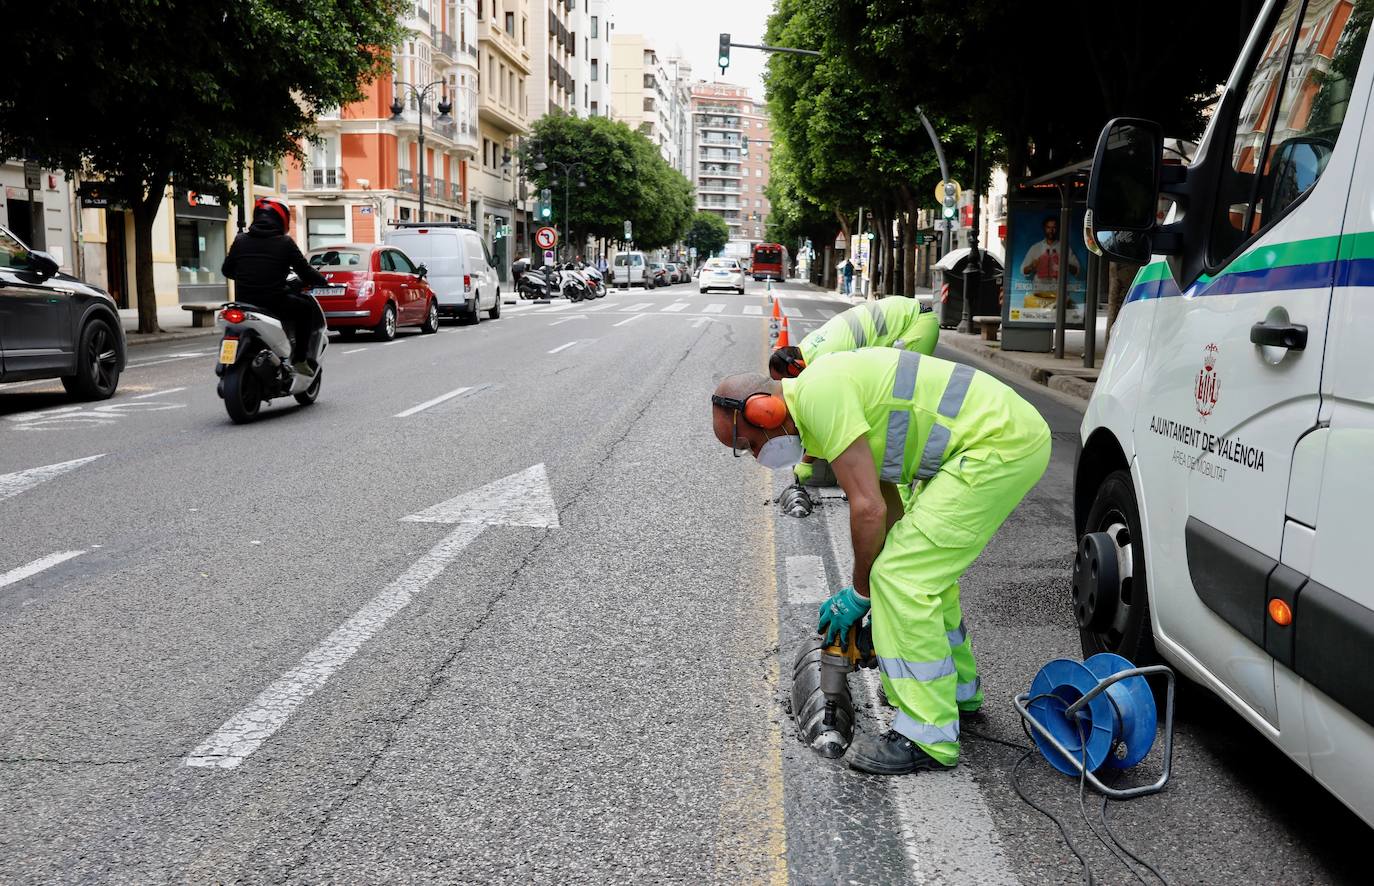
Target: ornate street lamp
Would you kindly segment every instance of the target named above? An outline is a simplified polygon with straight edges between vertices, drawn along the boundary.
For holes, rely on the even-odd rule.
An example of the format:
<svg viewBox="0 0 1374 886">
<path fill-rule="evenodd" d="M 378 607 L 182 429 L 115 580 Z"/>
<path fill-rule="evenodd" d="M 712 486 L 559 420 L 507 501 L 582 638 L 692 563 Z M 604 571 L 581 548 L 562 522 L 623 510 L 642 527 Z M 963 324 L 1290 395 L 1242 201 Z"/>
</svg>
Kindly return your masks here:
<svg viewBox="0 0 1374 886">
<path fill-rule="evenodd" d="M 431 93 L 436 87 L 446 88 L 446 81 L 436 81 L 420 87 L 401 81 L 396 81 L 397 93 L 403 86 L 417 102 L 419 123 L 418 142 L 418 167 L 419 221 L 424 221 L 425 207 L 425 183 L 424 170 L 425 144 L 424 113 Z M 454 105 L 442 95 L 437 105 L 439 115 L 434 123 L 445 124 L 453 122 L 450 113 Z M 402 122 L 404 118 L 404 105 L 398 94 L 391 103 L 392 122 Z"/>
</svg>

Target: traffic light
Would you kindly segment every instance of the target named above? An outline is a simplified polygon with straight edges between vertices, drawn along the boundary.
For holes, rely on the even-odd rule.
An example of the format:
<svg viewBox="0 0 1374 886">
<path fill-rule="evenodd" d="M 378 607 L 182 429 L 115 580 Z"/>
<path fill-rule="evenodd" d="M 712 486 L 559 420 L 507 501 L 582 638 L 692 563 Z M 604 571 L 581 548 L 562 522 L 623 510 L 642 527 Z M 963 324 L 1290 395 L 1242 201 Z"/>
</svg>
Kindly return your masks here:
<svg viewBox="0 0 1374 886">
<path fill-rule="evenodd" d="M 951 220 L 955 217 L 956 213 L 957 185 L 951 181 L 947 181 L 943 183 L 943 199 L 942 214 L 944 219 Z"/>
<path fill-rule="evenodd" d="M 540 191 L 538 209 L 539 217 L 544 220 L 550 219 L 552 214 L 552 198 L 550 189 L 546 188 Z"/>
<path fill-rule="evenodd" d="M 720 38 L 718 60 L 718 64 L 721 69 L 723 75 L 730 64 L 730 53 L 731 35 L 727 33 L 721 33 Z"/>
</svg>

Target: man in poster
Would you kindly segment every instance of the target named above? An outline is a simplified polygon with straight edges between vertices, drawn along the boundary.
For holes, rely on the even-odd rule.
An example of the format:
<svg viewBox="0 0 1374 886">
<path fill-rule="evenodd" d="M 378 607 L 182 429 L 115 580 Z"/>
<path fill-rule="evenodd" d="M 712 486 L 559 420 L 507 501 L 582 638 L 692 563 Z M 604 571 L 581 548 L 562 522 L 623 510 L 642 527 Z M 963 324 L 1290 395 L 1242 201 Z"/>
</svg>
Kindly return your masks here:
<svg viewBox="0 0 1374 886">
<path fill-rule="evenodd" d="M 1025 296 L 1024 305 L 1028 309 L 1054 306 L 1057 296 L 1062 250 L 1058 235 L 1058 219 L 1051 215 L 1045 217 L 1042 224 L 1045 239 L 1032 245 L 1026 252 L 1020 265 L 1020 272 L 1033 280 L 1032 291 Z M 1077 277 L 1081 271 L 1078 260 L 1071 249 L 1067 251 L 1069 273 Z"/>
</svg>

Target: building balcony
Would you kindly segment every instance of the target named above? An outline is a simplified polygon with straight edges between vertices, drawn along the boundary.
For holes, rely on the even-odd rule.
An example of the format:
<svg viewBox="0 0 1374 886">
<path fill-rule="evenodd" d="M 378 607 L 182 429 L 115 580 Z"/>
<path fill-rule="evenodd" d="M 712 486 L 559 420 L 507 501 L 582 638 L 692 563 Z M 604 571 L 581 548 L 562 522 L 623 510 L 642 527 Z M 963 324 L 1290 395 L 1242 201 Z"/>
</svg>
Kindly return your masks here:
<svg viewBox="0 0 1374 886">
<path fill-rule="evenodd" d="M 510 65 L 526 75 L 531 74 L 530 54 L 527 48 L 519 46 L 517 34 L 506 32 L 503 26 L 498 25 L 489 20 L 483 20 L 479 28 L 479 43 L 485 43 L 500 54 Z"/>
<path fill-rule="evenodd" d="M 320 167 L 316 166 L 304 168 L 302 179 L 303 183 L 302 187 L 306 190 L 337 190 L 343 188 L 346 179 L 341 167 Z"/>
<path fill-rule="evenodd" d="M 438 33 L 434 43 L 434 49 L 437 54 L 444 56 L 452 60 L 456 60 L 458 56 L 457 42 L 453 37 L 446 33 Z"/>
<path fill-rule="evenodd" d="M 697 184 L 697 192 L 703 194 L 707 193 L 730 194 L 736 194 L 740 193 L 741 189 L 738 185 L 733 185 L 723 182 L 714 182 L 699 180 Z"/>
<path fill-rule="evenodd" d="M 528 123 L 526 117 L 514 108 L 488 99 L 484 96 L 479 104 L 479 118 L 484 122 L 510 134 L 523 135 L 528 132 Z"/>
</svg>

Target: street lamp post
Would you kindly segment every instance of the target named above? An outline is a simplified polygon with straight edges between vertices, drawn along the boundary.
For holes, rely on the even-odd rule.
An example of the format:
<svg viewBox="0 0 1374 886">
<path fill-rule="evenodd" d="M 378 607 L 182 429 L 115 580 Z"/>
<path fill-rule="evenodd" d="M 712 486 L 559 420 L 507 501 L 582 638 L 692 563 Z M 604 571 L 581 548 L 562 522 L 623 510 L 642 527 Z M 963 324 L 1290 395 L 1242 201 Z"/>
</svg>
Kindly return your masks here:
<svg viewBox="0 0 1374 886">
<path fill-rule="evenodd" d="M 585 168 L 585 164 L 578 162 L 570 164 L 565 164 L 558 161 L 546 161 L 541 152 L 536 156 L 533 168 L 540 173 L 552 166 L 557 167 L 561 172 L 564 178 L 565 194 L 565 212 L 563 218 L 563 235 L 562 240 L 566 243 L 570 238 L 570 192 L 571 182 L 574 171 L 578 172 L 578 188 L 586 188 L 586 183 L 580 174 Z M 552 183 L 556 186 L 556 181 Z"/>
<path fill-rule="evenodd" d="M 395 81 L 398 92 L 403 86 L 417 102 L 419 126 L 418 137 L 418 169 L 419 221 L 424 222 L 425 198 L 424 157 L 425 147 L 424 112 L 432 91 L 437 87 L 446 88 L 446 81 L 438 80 L 421 87 L 402 81 Z M 441 97 L 437 105 L 439 116 L 434 122 L 442 124 L 453 120 L 449 115 L 453 105 L 447 98 Z M 399 95 L 393 99 L 391 107 L 393 123 L 404 120 L 404 105 Z"/>
</svg>

